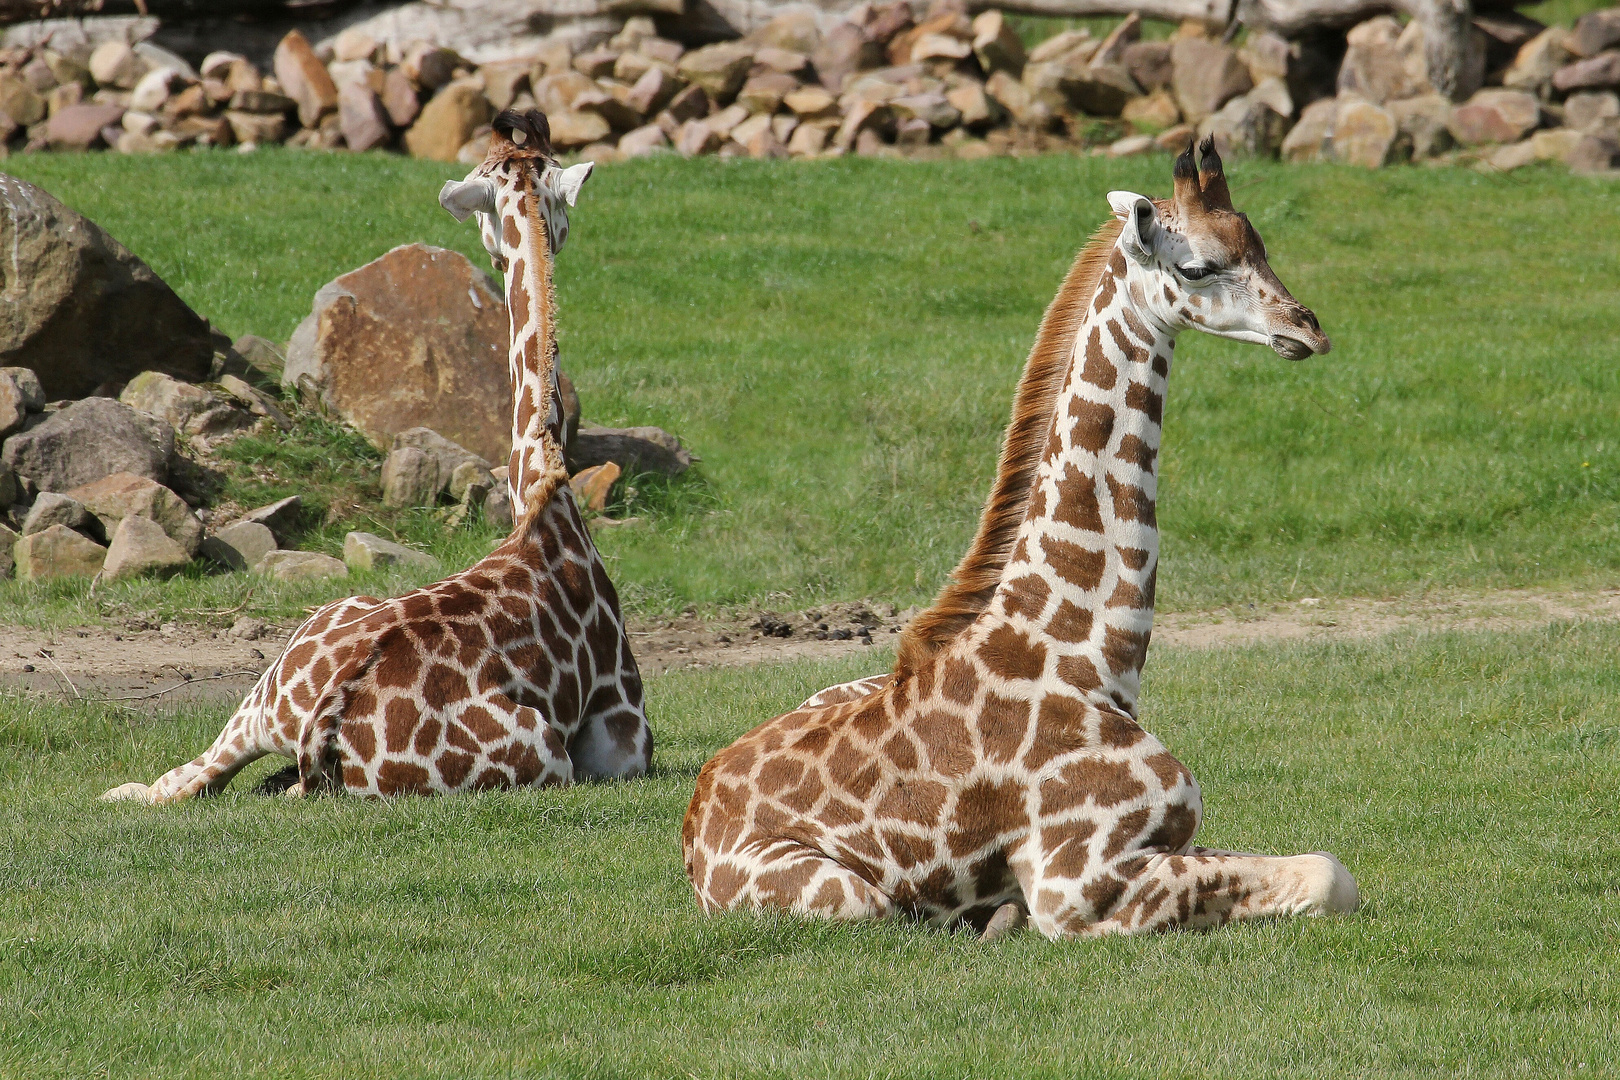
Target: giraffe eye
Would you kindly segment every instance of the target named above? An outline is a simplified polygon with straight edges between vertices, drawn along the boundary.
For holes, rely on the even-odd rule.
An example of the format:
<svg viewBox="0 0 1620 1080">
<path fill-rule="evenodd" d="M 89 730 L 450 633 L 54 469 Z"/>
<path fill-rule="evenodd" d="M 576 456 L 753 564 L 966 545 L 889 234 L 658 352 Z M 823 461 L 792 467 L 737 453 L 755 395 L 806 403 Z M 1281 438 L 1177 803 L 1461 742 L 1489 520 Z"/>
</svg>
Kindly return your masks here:
<svg viewBox="0 0 1620 1080">
<path fill-rule="evenodd" d="M 1203 267 L 1189 267 L 1176 267 L 1178 274 L 1187 280 L 1191 281 L 1195 281 L 1203 279 L 1215 272 L 1213 268 Z"/>
</svg>

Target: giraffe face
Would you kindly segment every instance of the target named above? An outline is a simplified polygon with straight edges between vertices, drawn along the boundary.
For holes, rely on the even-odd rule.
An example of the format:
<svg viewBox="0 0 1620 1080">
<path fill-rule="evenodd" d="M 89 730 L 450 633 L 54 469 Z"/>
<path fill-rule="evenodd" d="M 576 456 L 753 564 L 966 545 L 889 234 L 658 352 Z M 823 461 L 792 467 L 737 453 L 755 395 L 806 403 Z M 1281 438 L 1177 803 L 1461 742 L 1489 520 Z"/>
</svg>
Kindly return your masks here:
<svg viewBox="0 0 1620 1080">
<path fill-rule="evenodd" d="M 1269 266 L 1264 243 L 1246 216 L 1232 209 L 1220 160 L 1209 140 L 1205 140 L 1201 169 L 1193 169 L 1191 148 L 1176 162 L 1176 197 L 1172 200 L 1154 200 L 1129 192 L 1111 192 L 1108 197 L 1114 213 L 1124 224 L 1120 243 L 1135 264 L 1132 273 L 1141 276 L 1144 299 L 1167 326 L 1175 331 L 1191 328 L 1236 340 L 1267 345 L 1290 361 L 1328 352 L 1332 346 L 1312 311 L 1294 299 Z"/>
<path fill-rule="evenodd" d="M 520 115 L 508 109 L 496 118 L 488 157 L 464 181 L 447 181 L 440 193 L 440 204 L 460 222 L 475 215 L 483 243 L 496 268 L 504 272 L 512 254 L 503 222 L 527 216 L 524 198 L 530 190 L 538 195 L 540 215 L 545 224 L 549 251 L 554 257 L 567 239 L 569 229 L 568 208 L 575 205 L 580 189 L 595 169 L 591 161 L 563 169 L 557 164 L 549 143 L 549 126 L 543 114 L 535 110 Z"/>
</svg>

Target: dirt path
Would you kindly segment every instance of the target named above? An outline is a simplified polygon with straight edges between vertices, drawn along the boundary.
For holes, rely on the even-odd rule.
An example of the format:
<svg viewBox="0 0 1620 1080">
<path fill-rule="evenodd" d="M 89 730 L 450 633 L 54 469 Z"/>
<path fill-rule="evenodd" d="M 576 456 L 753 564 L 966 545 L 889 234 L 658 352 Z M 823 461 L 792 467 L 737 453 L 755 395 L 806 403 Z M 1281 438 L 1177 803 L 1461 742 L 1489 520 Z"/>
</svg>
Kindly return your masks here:
<svg viewBox="0 0 1620 1080">
<path fill-rule="evenodd" d="M 246 619 L 231 629 L 185 624 L 154 625 L 143 622 L 52 631 L 0 626 L 0 687 L 21 688 L 49 696 L 123 700 L 132 708 L 240 698 L 284 646 L 293 626 L 268 626 Z M 1557 620 L 1620 619 L 1620 590 L 1581 593 L 1524 591 L 1447 595 L 1401 600 L 1310 600 L 1261 608 L 1230 608 L 1212 612 L 1159 614 L 1153 641 L 1158 647 L 1215 648 L 1281 641 L 1373 637 L 1398 631 L 1505 630 L 1531 629 Z M 891 645 L 913 610 L 899 611 L 889 604 L 835 604 L 796 613 L 763 613 L 750 620 L 706 620 L 690 617 L 632 623 L 632 642 L 644 673 L 800 659 L 857 656 Z"/>
</svg>

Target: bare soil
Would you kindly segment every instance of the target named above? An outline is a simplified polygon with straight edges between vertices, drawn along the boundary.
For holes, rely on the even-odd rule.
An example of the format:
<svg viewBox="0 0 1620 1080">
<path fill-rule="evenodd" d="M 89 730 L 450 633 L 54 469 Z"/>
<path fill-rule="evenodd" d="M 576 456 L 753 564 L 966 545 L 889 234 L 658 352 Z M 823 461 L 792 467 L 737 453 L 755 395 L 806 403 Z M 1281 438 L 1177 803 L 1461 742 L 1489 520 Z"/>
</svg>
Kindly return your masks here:
<svg viewBox="0 0 1620 1080">
<path fill-rule="evenodd" d="M 122 701 L 132 708 L 240 698 L 281 651 L 294 628 L 241 620 L 231 627 L 171 623 L 160 626 L 137 620 L 120 626 L 104 625 L 49 631 L 13 626 L 0 627 L 0 687 L 23 689 L 48 696 Z M 1302 600 L 1295 603 L 1191 613 L 1160 613 L 1155 620 L 1154 643 L 1160 647 L 1205 649 L 1287 641 L 1367 638 L 1404 631 L 1523 630 L 1554 622 L 1620 618 L 1620 589 L 1597 592 L 1505 591 L 1482 594 L 1449 594 L 1390 600 Z M 880 670 L 902 627 L 916 611 L 878 603 L 842 603 L 792 613 L 764 612 L 745 618 L 707 619 L 692 615 L 632 622 L 629 633 L 644 674 L 674 670 L 873 654 L 873 671 Z"/>
</svg>

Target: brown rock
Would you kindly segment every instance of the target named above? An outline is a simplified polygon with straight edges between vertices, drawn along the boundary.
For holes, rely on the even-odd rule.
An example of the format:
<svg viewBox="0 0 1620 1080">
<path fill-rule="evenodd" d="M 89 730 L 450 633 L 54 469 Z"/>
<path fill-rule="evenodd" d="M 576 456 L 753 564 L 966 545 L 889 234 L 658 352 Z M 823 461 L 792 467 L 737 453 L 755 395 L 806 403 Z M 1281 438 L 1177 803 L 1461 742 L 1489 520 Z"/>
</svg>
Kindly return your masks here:
<svg viewBox="0 0 1620 1080">
<path fill-rule="evenodd" d="M 294 495 L 252 510 L 242 516 L 242 521 L 261 525 L 268 529 L 281 542 L 287 542 L 298 527 L 302 512 L 301 497 Z"/>
<path fill-rule="evenodd" d="M 1613 137 L 1586 135 L 1565 155 L 1564 161 L 1574 172 L 1587 173 L 1607 172 L 1620 165 L 1620 141 Z"/>
<path fill-rule="evenodd" d="M 1554 73 L 1552 80 L 1553 87 L 1560 92 L 1567 93 L 1578 90 L 1620 89 L 1620 49 L 1612 49 L 1565 66 Z"/>
<path fill-rule="evenodd" d="M 1410 140 L 1413 158 L 1429 158 L 1444 152 L 1452 147 L 1454 142 L 1449 130 L 1453 106 L 1443 95 L 1431 94 L 1403 100 L 1389 102 L 1386 107 L 1395 118 L 1402 136 Z"/>
<path fill-rule="evenodd" d="M 528 61 L 507 61 L 482 65 L 478 70 L 483 83 L 485 94 L 493 108 L 498 111 L 510 107 L 518 95 L 529 88 L 529 71 L 531 66 Z"/>
<path fill-rule="evenodd" d="M 201 387 L 177 380 L 163 373 L 150 371 L 138 374 L 122 391 L 119 400 L 144 413 L 164 421 L 177 430 L 192 435 L 210 436 L 251 426 L 252 420 L 248 415 Z"/>
<path fill-rule="evenodd" d="M 236 142 L 257 144 L 280 143 L 287 137 L 287 121 L 285 115 L 242 112 L 231 110 L 224 114 Z"/>
<path fill-rule="evenodd" d="M 300 325 L 289 346 L 284 380 L 306 397 L 317 396 L 326 408 L 347 420 L 379 447 L 388 447 L 398 432 L 426 425 L 489 460 L 504 460 L 510 452 L 510 388 L 507 367 L 508 320 L 502 294 L 493 281 L 459 253 L 412 243 L 332 281 L 317 293 L 311 315 Z"/>
<path fill-rule="evenodd" d="M 58 524 L 16 541 L 13 549 L 16 575 L 19 580 L 32 581 L 71 577 L 91 577 L 100 572 L 107 549 L 63 525 Z"/>
<path fill-rule="evenodd" d="M 711 112 L 712 104 L 707 93 L 702 87 L 689 85 L 675 95 L 666 107 L 665 112 L 678 124 L 691 120 L 701 119 Z"/>
<path fill-rule="evenodd" d="M 1513 62 L 1502 76 L 1502 84 L 1508 88 L 1526 90 L 1544 98 L 1549 93 L 1554 74 L 1575 56 L 1569 47 L 1569 31 L 1559 27 L 1550 27 L 1534 37 L 1520 48 Z"/>
<path fill-rule="evenodd" d="M 1028 124 L 1032 118 L 1030 94 L 1024 84 L 1004 71 L 999 71 L 992 74 L 985 84 L 985 93 L 1007 111 L 1018 124 Z"/>
<path fill-rule="evenodd" d="M 1060 81 L 1060 86 L 1070 102 L 1087 115 L 1111 117 L 1120 115 L 1126 103 L 1139 95 L 1139 89 L 1121 64 L 1094 61 L 1072 74 L 1066 74 Z"/>
<path fill-rule="evenodd" d="M 254 568 L 254 572 L 264 574 L 286 582 L 298 582 L 348 576 L 348 568 L 342 561 L 320 553 L 303 551 L 275 550 L 266 554 Z"/>
<path fill-rule="evenodd" d="M 821 43 L 821 37 L 814 14 L 809 11 L 799 10 L 784 13 L 775 17 L 753 34 L 753 39 L 761 45 L 808 54 L 813 53 Z"/>
<path fill-rule="evenodd" d="M 1491 169 L 1503 172 L 1508 172 L 1534 163 L 1537 159 L 1536 149 L 1530 139 L 1525 141 L 1499 147 L 1491 151 L 1485 160 Z"/>
<path fill-rule="evenodd" d="M 343 550 L 345 563 L 352 569 L 365 571 L 385 568 L 397 565 L 425 569 L 437 567 L 437 560 L 427 554 L 384 539 L 372 533 L 351 530 L 346 536 Z"/>
<path fill-rule="evenodd" d="M 620 479 L 623 469 L 612 460 L 602 464 L 583 468 L 570 479 L 570 487 L 581 508 L 596 512 L 605 510 L 614 484 Z"/>
<path fill-rule="evenodd" d="M 78 397 L 122 383 L 141 370 L 152 369 L 191 379 L 204 377 L 212 363 L 213 348 L 209 327 L 153 271 L 95 224 L 67 208 L 43 190 L 0 173 L 0 247 L 8 256 L 0 266 L 0 287 L 7 299 L 0 307 L 0 365 L 28 367 L 38 372 L 47 394 L 54 399 Z"/>
<path fill-rule="evenodd" d="M 923 93 L 896 98 L 888 104 L 897 120 L 918 119 L 925 121 L 932 129 L 943 131 L 957 126 L 962 120 L 962 113 L 954 107 L 942 93 Z"/>
<path fill-rule="evenodd" d="M 594 81 L 576 71 L 569 70 L 543 77 L 534 87 L 534 95 L 542 111 L 548 114 L 570 110 L 574 101 L 580 94 L 600 89 Z"/>
<path fill-rule="evenodd" d="M 761 66 L 780 74 L 798 76 L 808 75 L 809 59 L 808 54 L 767 46 L 756 49 L 754 56 L 756 70 Z"/>
<path fill-rule="evenodd" d="M 682 156 L 690 158 L 717 151 L 722 143 L 722 138 L 704 120 L 690 120 L 681 126 L 675 140 L 676 149 Z"/>
<path fill-rule="evenodd" d="M 820 86 L 805 86 L 786 95 L 783 100 L 784 105 L 802 118 L 809 119 L 837 116 L 837 102 L 832 94 Z"/>
<path fill-rule="evenodd" d="M 1564 103 L 1564 122 L 1569 128 L 1590 133 L 1607 133 L 1616 127 L 1616 121 L 1620 116 L 1620 96 L 1613 92 L 1583 92 L 1570 95 Z"/>
<path fill-rule="evenodd" d="M 994 124 L 1002 117 L 1003 111 L 997 103 L 986 94 L 983 84 L 976 81 L 966 80 L 945 94 L 949 104 L 959 112 L 962 126 L 977 129 Z"/>
<path fill-rule="evenodd" d="M 1569 46 L 1572 52 L 1581 57 L 1592 57 L 1605 50 L 1620 44 L 1620 8 L 1611 8 L 1589 12 L 1577 20 L 1569 40 Z"/>
<path fill-rule="evenodd" d="M 973 55 L 971 42 L 952 35 L 935 33 L 919 35 L 911 45 L 905 63 L 919 63 L 935 60 L 955 61 L 965 59 Z"/>
<path fill-rule="evenodd" d="M 1388 101 L 1434 92 L 1427 78 L 1420 26 L 1415 22 L 1404 32 L 1394 18 L 1386 15 L 1371 19 L 1353 28 L 1347 36 L 1348 48 L 1340 68 L 1337 83 L 1338 93 L 1355 95 L 1380 106 Z"/>
<path fill-rule="evenodd" d="M 836 146 L 846 149 L 852 147 L 861 132 L 871 130 L 880 135 L 887 131 L 892 131 L 895 116 L 886 104 L 863 100 L 853 102 L 846 111 L 841 125 L 834 140 Z"/>
<path fill-rule="evenodd" d="M 183 568 L 190 560 L 190 555 L 171 539 L 157 522 L 138 516 L 127 516 L 119 522 L 105 555 L 102 570 L 104 579 L 111 581 L 151 574 L 168 574 Z"/>
<path fill-rule="evenodd" d="M 338 105 L 338 91 L 325 67 L 316 56 L 307 39 L 297 29 L 288 33 L 277 46 L 272 66 L 282 91 L 297 102 L 300 122 L 306 127 L 314 127 L 325 113 L 335 110 Z"/>
<path fill-rule="evenodd" d="M 680 89 L 682 84 L 675 77 L 659 67 L 651 67 L 633 84 L 626 102 L 631 109 L 643 116 L 652 116 L 665 107 Z"/>
<path fill-rule="evenodd" d="M 1027 55 L 1021 38 L 1011 24 L 999 10 L 992 9 L 975 16 L 972 25 L 973 35 L 972 48 L 983 72 L 1005 71 L 1015 76 L 1021 74 Z"/>
<path fill-rule="evenodd" d="M 1196 123 L 1213 114 L 1232 98 L 1249 91 L 1253 84 L 1248 70 L 1234 50 L 1220 44 L 1199 38 L 1184 38 L 1175 42 L 1172 48 L 1173 89 L 1180 111 L 1190 121 Z"/>
<path fill-rule="evenodd" d="M 489 122 L 492 111 L 479 86 L 471 80 L 447 84 L 423 107 L 417 120 L 405 135 L 405 146 L 412 157 L 449 162 L 456 161 L 458 152 L 480 126 Z"/>
<path fill-rule="evenodd" d="M 87 60 L 89 72 L 97 85 L 104 88 L 132 89 L 150 67 L 127 42 L 109 40 L 96 47 Z"/>
<path fill-rule="evenodd" d="M 103 143 L 102 131 L 120 123 L 125 111 L 122 106 L 111 104 L 83 104 L 63 107 L 47 120 L 45 139 L 53 150 L 86 150 Z"/>
<path fill-rule="evenodd" d="M 421 108 L 417 92 L 407 75 L 400 68 L 393 68 L 386 73 L 381 99 L 391 121 L 395 127 L 402 129 L 409 128 L 419 114 Z"/>
<path fill-rule="evenodd" d="M 1541 117 L 1539 104 L 1534 96 L 1525 91 L 1506 89 L 1489 88 L 1478 92 L 1464 104 L 1454 108 L 1448 128 L 1457 142 L 1467 147 L 1490 143 L 1514 143 L 1524 138 L 1539 125 Z"/>
<path fill-rule="evenodd" d="M 25 395 L 17 380 L 10 372 L 15 371 L 24 371 L 31 375 L 35 374 L 30 369 L 0 369 L 0 440 L 20 429 L 26 420 L 28 412 Z"/>
<path fill-rule="evenodd" d="M 255 522 L 237 522 L 223 528 L 215 535 L 205 536 L 200 550 L 202 554 L 231 570 L 246 571 L 259 562 L 264 556 L 277 547 L 275 537 L 268 528 Z"/>
<path fill-rule="evenodd" d="M 623 101 L 603 89 L 595 88 L 575 96 L 571 109 L 576 113 L 593 113 L 606 121 L 610 130 L 627 131 L 642 124 L 642 115 Z M 553 145 L 559 145 L 554 132 Z M 607 138 L 605 134 L 595 138 L 600 139 Z"/>
<path fill-rule="evenodd" d="M 1172 95 L 1166 89 L 1159 89 L 1147 95 L 1133 99 L 1124 106 L 1121 117 L 1140 132 L 1156 135 L 1180 123 L 1181 117 Z"/>
<path fill-rule="evenodd" d="M 1126 46 L 1122 54 L 1122 61 L 1133 80 L 1147 92 L 1170 87 L 1173 80 L 1172 45 L 1168 42 L 1158 41 L 1132 43 Z"/>
<path fill-rule="evenodd" d="M 569 150 L 605 139 L 611 134 L 612 128 L 607 119 L 595 112 L 567 110 L 549 115 L 552 143 L 555 148 Z"/>
<path fill-rule="evenodd" d="M 352 151 L 363 151 L 387 145 L 393 139 L 388 113 L 378 95 L 361 82 L 346 83 L 339 95 L 339 115 L 345 142 Z"/>
<path fill-rule="evenodd" d="M 752 113 L 770 115 L 781 106 L 786 95 L 798 89 L 798 81 L 789 75 L 773 72 L 751 76 L 743 85 L 737 96 L 737 102 Z"/>
<path fill-rule="evenodd" d="M 87 508 L 100 522 L 107 535 L 113 535 L 123 520 L 132 516 L 150 519 L 190 557 L 199 549 L 203 535 L 202 524 L 183 500 L 171 490 L 145 477 L 126 473 L 116 473 L 89 484 L 70 490 L 66 494 Z"/>
<path fill-rule="evenodd" d="M 823 85 L 835 93 L 840 91 L 846 78 L 856 72 L 883 66 L 887 58 L 882 44 L 874 40 L 860 27 L 848 22 L 840 22 L 830 30 L 822 43 L 812 54 L 812 60 Z"/>
<path fill-rule="evenodd" d="M 732 130 L 749 118 L 750 114 L 747 109 L 740 105 L 734 104 L 707 118 L 704 122 L 720 139 L 725 140 L 730 136 Z"/>
<path fill-rule="evenodd" d="M 600 48 L 586 51 L 575 56 L 572 62 L 573 69 L 594 80 L 612 76 L 616 64 L 620 54 L 618 50 Z"/>
<path fill-rule="evenodd" d="M 743 84 L 752 65 L 752 47 L 732 42 L 723 42 L 694 50 L 685 54 L 677 67 L 678 74 L 692 84 L 703 88 L 711 98 L 720 103 L 727 103 L 732 99 Z"/>
<path fill-rule="evenodd" d="M 791 156 L 812 156 L 823 152 L 832 133 L 836 128 L 836 122 L 829 120 L 802 121 L 794 130 L 787 143 L 787 150 Z"/>
<path fill-rule="evenodd" d="M 1199 137 L 1212 136 L 1222 156 L 1249 157 L 1274 157 L 1289 129 L 1286 117 L 1280 114 L 1269 105 L 1248 95 L 1242 95 L 1232 100 L 1198 126 Z"/>
<path fill-rule="evenodd" d="M 619 151 L 628 158 L 633 158 L 661 152 L 669 148 L 669 140 L 662 128 L 655 124 L 649 124 L 626 133 L 620 140 L 618 146 Z"/>
<path fill-rule="evenodd" d="M 44 120 L 47 114 L 47 100 L 21 76 L 0 70 L 0 110 L 7 114 L 18 126 L 27 127 Z"/>
<path fill-rule="evenodd" d="M 1320 160 L 1331 152 L 1331 141 L 1339 104 L 1336 99 L 1322 99 L 1307 106 L 1281 146 L 1281 155 L 1285 161 L 1303 162 Z"/>
<path fill-rule="evenodd" d="M 1174 155 L 1181 155 L 1192 143 L 1196 134 L 1196 129 L 1190 124 L 1182 123 L 1163 132 L 1155 138 L 1154 143 L 1161 150 Z"/>
<path fill-rule="evenodd" d="M 1392 113 L 1372 103 L 1351 99 L 1340 102 L 1332 134 L 1334 155 L 1339 161 L 1368 168 L 1378 168 L 1390 162 L 1394 155 L 1399 130 Z"/>
</svg>

